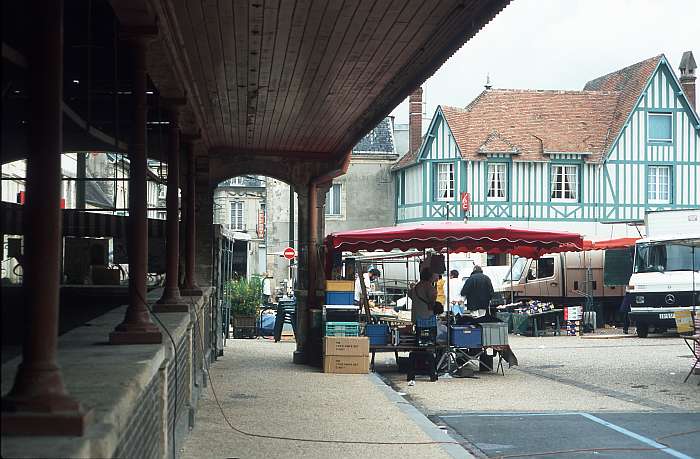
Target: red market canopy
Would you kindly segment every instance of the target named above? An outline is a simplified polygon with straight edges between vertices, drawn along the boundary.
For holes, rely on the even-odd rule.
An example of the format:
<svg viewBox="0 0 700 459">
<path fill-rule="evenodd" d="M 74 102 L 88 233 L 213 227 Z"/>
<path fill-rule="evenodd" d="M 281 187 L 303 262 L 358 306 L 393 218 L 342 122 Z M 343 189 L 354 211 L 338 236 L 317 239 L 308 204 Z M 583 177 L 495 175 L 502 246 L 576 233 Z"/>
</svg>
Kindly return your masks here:
<svg viewBox="0 0 700 459">
<path fill-rule="evenodd" d="M 477 227 L 459 223 L 442 222 L 426 224 L 376 228 L 333 233 L 326 237 L 326 245 L 330 251 L 354 251 L 361 250 L 374 251 L 378 250 L 389 251 L 396 249 L 405 251 L 412 249 L 432 249 L 440 251 L 447 248 L 451 252 L 476 252 L 507 253 L 535 259 L 546 253 L 583 250 L 583 241 L 581 235 L 572 233 L 530 230 L 501 227 Z"/>
<path fill-rule="evenodd" d="M 584 250 L 599 250 L 616 249 L 629 248 L 634 246 L 636 242 L 639 238 L 621 238 L 602 241 L 597 241 L 593 242 L 591 241 L 585 240 L 583 246 Z"/>
</svg>

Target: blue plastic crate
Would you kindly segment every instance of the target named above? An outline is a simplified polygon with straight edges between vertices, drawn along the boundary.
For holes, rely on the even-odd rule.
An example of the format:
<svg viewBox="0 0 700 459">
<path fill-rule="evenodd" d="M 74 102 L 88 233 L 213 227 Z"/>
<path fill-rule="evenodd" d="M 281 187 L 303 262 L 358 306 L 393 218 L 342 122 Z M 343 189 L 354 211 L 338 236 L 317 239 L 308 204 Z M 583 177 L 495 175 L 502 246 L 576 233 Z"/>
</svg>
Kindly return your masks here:
<svg viewBox="0 0 700 459">
<path fill-rule="evenodd" d="M 436 316 L 433 316 L 427 319 L 416 318 L 416 326 L 422 328 L 438 327 L 437 326 L 437 320 Z"/>
<path fill-rule="evenodd" d="M 389 342 L 389 336 L 387 335 L 376 335 L 372 336 L 368 336 L 369 340 L 369 344 L 372 346 L 380 346 L 387 345 Z"/>
<path fill-rule="evenodd" d="M 359 323 L 355 322 L 326 322 L 325 327 L 325 336 L 359 336 Z"/>
<path fill-rule="evenodd" d="M 471 325 L 467 325 L 465 326 L 454 326 L 450 327 L 450 342 L 453 346 L 463 348 L 478 348 L 482 347 L 482 330 L 478 327 Z"/>
<path fill-rule="evenodd" d="M 365 332 L 366 336 L 380 336 L 389 335 L 389 325 L 385 324 L 367 324 L 365 328 Z"/>
<path fill-rule="evenodd" d="M 354 292 L 336 291 L 327 291 L 325 304 L 330 305 L 354 305 Z"/>
</svg>

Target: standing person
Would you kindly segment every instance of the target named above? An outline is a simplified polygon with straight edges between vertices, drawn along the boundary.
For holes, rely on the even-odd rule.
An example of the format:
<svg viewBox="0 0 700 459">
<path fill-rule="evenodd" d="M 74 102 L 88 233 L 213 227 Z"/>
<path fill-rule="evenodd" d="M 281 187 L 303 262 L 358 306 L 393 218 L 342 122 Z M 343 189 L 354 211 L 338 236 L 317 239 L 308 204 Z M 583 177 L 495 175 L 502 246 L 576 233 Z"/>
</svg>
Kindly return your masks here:
<svg viewBox="0 0 700 459">
<path fill-rule="evenodd" d="M 437 296 L 437 301 L 444 305 L 447 304 L 446 293 L 446 280 L 439 274 L 436 282 Z"/>
<path fill-rule="evenodd" d="M 623 314 L 623 334 L 628 334 L 628 331 L 630 323 L 629 314 L 631 310 L 631 295 L 628 293 L 626 293 L 619 308 L 619 312 Z"/>
<path fill-rule="evenodd" d="M 265 305 L 270 303 L 272 294 L 271 287 L 271 279 L 268 273 L 263 273 L 262 285 L 263 303 Z"/>
<path fill-rule="evenodd" d="M 367 292 L 370 290 L 370 286 L 373 281 L 381 277 L 381 272 L 376 268 L 370 268 L 368 272 L 362 274 Z M 362 291 L 360 281 L 360 277 L 358 274 L 355 279 L 354 298 L 354 305 L 360 305 L 360 301 L 362 296 Z"/>
<path fill-rule="evenodd" d="M 466 299 L 467 308 L 471 311 L 474 316 L 479 317 L 484 316 L 489 308 L 491 298 L 494 291 L 490 278 L 484 274 L 482 268 L 478 265 L 474 266 L 471 276 L 465 282 L 460 292 L 462 296 Z"/>
<path fill-rule="evenodd" d="M 411 314 L 412 323 L 416 324 L 419 319 L 426 319 L 435 318 L 435 303 L 437 299 L 438 292 L 434 284 L 435 276 L 427 267 L 420 271 L 420 281 L 408 292 L 412 303 Z M 434 352 L 411 352 L 409 355 L 409 367 L 407 375 L 408 386 L 415 386 L 415 376 L 416 358 L 425 358 L 430 369 L 431 377 L 431 381 L 437 380 L 435 357 Z"/>
<path fill-rule="evenodd" d="M 449 297 L 448 310 L 452 311 L 455 315 L 464 313 L 464 299 L 461 294 L 461 291 L 463 284 L 459 278 L 459 271 L 452 269 L 449 274 L 449 279 L 444 286 L 444 294 L 446 298 L 448 294 L 448 285 L 449 287 Z"/>
</svg>

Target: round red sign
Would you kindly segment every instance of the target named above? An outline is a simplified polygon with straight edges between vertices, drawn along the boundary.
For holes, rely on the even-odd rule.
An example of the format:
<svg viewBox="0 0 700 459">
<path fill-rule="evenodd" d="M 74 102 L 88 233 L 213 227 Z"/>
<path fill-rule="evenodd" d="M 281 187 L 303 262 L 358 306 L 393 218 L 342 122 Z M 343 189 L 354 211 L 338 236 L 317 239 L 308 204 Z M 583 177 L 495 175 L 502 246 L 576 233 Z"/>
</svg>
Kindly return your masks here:
<svg viewBox="0 0 700 459">
<path fill-rule="evenodd" d="M 295 258 L 296 254 L 296 253 L 295 249 L 291 247 L 287 247 L 283 252 L 283 256 L 287 259 L 292 260 Z"/>
</svg>

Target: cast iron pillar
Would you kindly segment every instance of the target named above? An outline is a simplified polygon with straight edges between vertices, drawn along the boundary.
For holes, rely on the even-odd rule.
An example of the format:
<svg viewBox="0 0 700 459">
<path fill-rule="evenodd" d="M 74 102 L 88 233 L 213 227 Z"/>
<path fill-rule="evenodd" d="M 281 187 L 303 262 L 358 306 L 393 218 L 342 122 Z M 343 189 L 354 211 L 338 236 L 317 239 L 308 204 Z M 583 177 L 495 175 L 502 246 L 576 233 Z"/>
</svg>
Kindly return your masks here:
<svg viewBox="0 0 700 459">
<path fill-rule="evenodd" d="M 166 234 L 166 274 L 164 291 L 162 296 L 154 306 L 154 312 L 189 312 L 189 306 L 183 301 L 178 283 L 179 253 L 179 171 L 180 151 L 179 118 L 179 109 L 173 108 L 170 113 L 170 120 L 168 141 L 167 184 L 166 205 L 167 211 Z"/>
<path fill-rule="evenodd" d="M 129 148 L 129 206 L 127 244 L 129 267 L 129 303 L 123 322 L 116 327 L 109 337 L 110 344 L 157 344 L 162 342 L 162 334 L 158 327 L 151 321 L 146 303 L 147 287 L 148 228 L 147 215 L 147 171 L 146 148 L 147 86 L 146 61 L 147 43 L 154 34 L 141 31 L 127 31 L 127 40 L 132 54 L 133 74 L 132 96 L 134 101 L 132 136 Z"/>
<path fill-rule="evenodd" d="M 196 217 L 195 213 L 196 173 L 196 167 L 194 150 L 194 146 L 191 141 L 186 144 L 188 166 L 187 171 L 186 204 L 185 205 L 186 230 L 185 241 L 186 248 L 185 261 L 185 283 L 184 287 L 181 291 L 182 295 L 189 296 L 202 296 L 202 291 L 195 281 L 196 251 Z"/>
<path fill-rule="evenodd" d="M 24 207 L 24 263 L 23 292 L 26 314 L 22 361 L 18 368 L 12 389 L 2 400 L 2 435 L 83 435 L 88 417 L 78 402 L 67 394 L 57 358 L 60 275 L 60 261 L 62 246 L 61 211 L 62 96 L 63 74 L 63 2 L 59 0 L 33 2 L 33 18 L 35 28 L 30 35 L 29 62 L 30 115 L 26 180 L 26 199 Z"/>
</svg>

